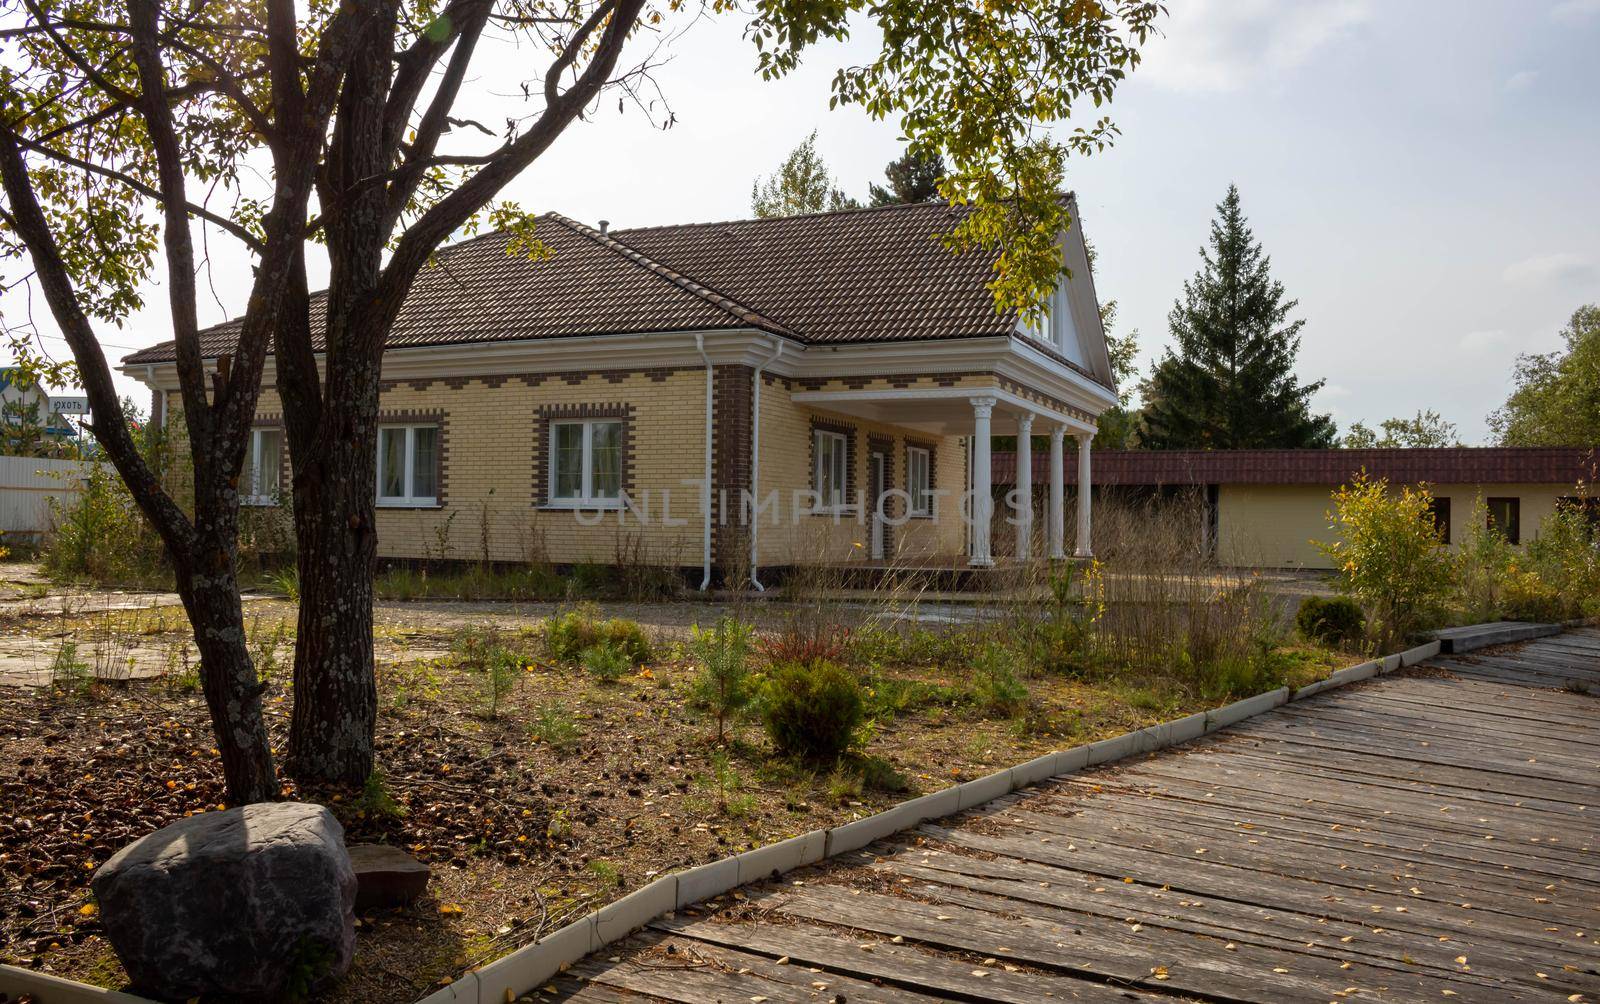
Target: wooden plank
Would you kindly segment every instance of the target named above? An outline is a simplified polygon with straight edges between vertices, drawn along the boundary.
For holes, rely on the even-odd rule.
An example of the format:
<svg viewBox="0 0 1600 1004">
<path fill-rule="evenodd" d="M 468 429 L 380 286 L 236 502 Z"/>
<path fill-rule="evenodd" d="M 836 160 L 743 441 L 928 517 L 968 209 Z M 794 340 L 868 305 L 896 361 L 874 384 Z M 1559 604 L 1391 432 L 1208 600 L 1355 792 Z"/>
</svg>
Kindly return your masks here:
<svg viewBox="0 0 1600 1004">
<path fill-rule="evenodd" d="M 786 957 L 795 965 L 820 967 L 824 970 L 907 989 L 917 988 L 942 997 L 975 1000 L 990 1000 L 1007 1004 L 1033 1004 L 1047 994 L 1051 999 L 1106 1004 L 1153 999 L 1147 995 L 1084 980 L 1029 970 L 1009 971 L 1002 965 L 987 966 L 929 951 L 912 943 L 896 944 L 878 932 L 848 939 L 835 928 L 808 924 L 722 923 L 701 919 L 679 917 L 654 924 L 658 929 L 711 944 L 740 948 L 775 958 Z"/>
<path fill-rule="evenodd" d="M 1231 832 L 1260 836 L 1285 837 L 1336 849 L 1349 846 L 1402 859 L 1412 856 L 1431 856 L 1450 864 L 1474 868 L 1491 867 L 1516 870 L 1551 881 L 1570 881 L 1591 887 L 1600 898 L 1600 866 L 1581 860 L 1542 857 L 1518 853 L 1518 846 L 1501 841 L 1470 840 L 1461 841 L 1435 834 L 1419 834 L 1412 828 L 1364 826 L 1361 820 L 1272 816 L 1263 812 L 1215 802 L 1198 802 L 1129 793 L 1115 804 L 1115 812 L 1145 820 L 1152 826 L 1178 819 L 1192 820 Z M 1051 806 L 1041 804 L 1036 811 L 1043 817 L 1049 814 Z"/>
<path fill-rule="evenodd" d="M 1358 956 L 1381 968 L 1401 964 L 1435 969 L 1450 978 L 1482 986 L 1508 982 L 1576 990 L 1578 985 L 1564 979 L 1555 984 L 1537 979 L 1525 958 L 1496 954 L 1476 943 L 1371 928 L 1291 911 L 1269 910 L 1254 905 L 1172 892 L 1136 883 L 1106 882 L 1098 876 L 1002 858 L 981 859 L 920 849 L 911 849 L 875 863 L 874 868 L 899 876 L 1028 901 L 1077 912 L 1097 914 L 1144 926 L 1159 925 L 1193 933 L 1218 933 L 1235 943 L 1243 941 L 1288 952 L 1312 951 L 1342 960 Z M 1464 953 L 1471 957 L 1478 973 L 1464 972 L 1455 960 Z M 1485 971 L 1524 974 L 1505 978 L 1481 975 Z"/>
<path fill-rule="evenodd" d="M 1165 886 L 1191 893 L 1304 912 L 1393 929 L 1457 936 L 1489 931 L 1500 939 L 1560 956 L 1563 963 L 1578 961 L 1566 937 L 1558 931 L 1546 931 L 1547 924 L 1488 911 L 1471 911 L 1353 885 L 1335 886 L 1297 875 L 1267 875 L 1250 868 L 1126 847 L 1106 847 L 1095 845 L 1042 844 L 1018 837 L 1001 837 L 923 825 L 921 832 L 959 848 L 1096 873 L 1115 883 L 1129 878 L 1153 886 Z"/>
<path fill-rule="evenodd" d="M 1310 833 L 1325 832 L 1336 826 L 1351 838 L 1396 847 L 1444 846 L 1452 853 L 1474 856 L 1487 863 L 1591 881 L 1600 880 L 1600 866 L 1593 865 L 1594 856 L 1564 846 L 1514 842 L 1486 827 L 1468 831 L 1440 825 L 1438 818 L 1422 821 L 1387 810 L 1380 811 L 1323 800 L 1294 800 L 1261 796 L 1258 789 L 1193 783 L 1186 779 L 1161 779 L 1159 785 L 1123 777 L 1101 781 L 1077 780 L 1080 792 L 1121 795 L 1153 805 L 1153 811 L 1164 812 L 1167 802 L 1182 802 L 1184 813 L 1199 813 L 1236 825 L 1282 825 Z M 1041 811 L 1069 811 L 1050 807 L 1067 797 L 1048 791 L 1013 804 L 1046 806 Z M 1075 779 L 1065 778 L 1063 784 L 1072 785 Z M 996 806 L 995 813 L 1009 811 Z"/>
<path fill-rule="evenodd" d="M 651 995 L 680 1004 L 710 1004 L 763 997 L 773 1001 L 796 1000 L 832 1001 L 842 994 L 847 1000 L 888 1004 L 919 1004 L 926 995 L 894 986 L 878 985 L 817 966 L 777 962 L 775 958 L 649 929 L 628 939 L 629 954 L 615 963 L 594 955 L 573 967 L 573 972 L 595 984 Z"/>
</svg>

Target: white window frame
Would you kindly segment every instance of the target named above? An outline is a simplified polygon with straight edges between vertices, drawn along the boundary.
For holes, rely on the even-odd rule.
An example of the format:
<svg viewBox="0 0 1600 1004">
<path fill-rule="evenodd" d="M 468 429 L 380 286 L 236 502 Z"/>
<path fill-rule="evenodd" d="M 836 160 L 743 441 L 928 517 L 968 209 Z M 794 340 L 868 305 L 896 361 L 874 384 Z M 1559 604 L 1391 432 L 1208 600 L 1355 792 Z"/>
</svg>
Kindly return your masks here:
<svg viewBox="0 0 1600 1004">
<path fill-rule="evenodd" d="M 908 515 L 912 517 L 931 517 L 933 513 L 932 505 L 933 501 L 931 475 L 931 450 L 925 447 L 906 446 L 906 490 L 909 497 Z M 920 460 L 920 484 L 918 484 L 918 466 L 916 460 Z"/>
<path fill-rule="evenodd" d="M 813 429 L 813 456 L 812 487 L 817 499 L 817 512 L 828 513 L 842 512 L 849 509 L 848 491 L 850 454 L 849 437 L 844 433 L 823 429 Z M 823 498 L 824 443 L 832 444 L 831 456 L 837 495 L 836 499 Z"/>
<path fill-rule="evenodd" d="M 593 444 L 595 427 L 612 424 L 619 428 L 619 445 L 621 441 L 623 418 L 612 418 L 563 419 L 550 422 L 548 432 L 548 480 L 547 503 L 550 507 L 587 510 L 602 509 L 613 510 L 622 508 L 623 485 L 626 480 L 625 457 L 619 461 L 619 476 L 618 495 L 614 497 L 599 497 L 594 494 L 594 465 Z M 576 497 L 558 497 L 558 429 L 563 426 L 582 426 L 581 480 L 580 495 Z"/>
<path fill-rule="evenodd" d="M 377 506 L 413 507 L 438 507 L 437 496 L 418 496 L 412 493 L 415 485 L 416 433 L 419 429 L 435 429 L 435 451 L 440 448 L 439 424 L 435 423 L 404 424 L 396 423 L 380 424 L 376 463 L 377 487 Z M 382 495 L 384 479 L 384 453 L 382 441 L 383 432 L 405 430 L 405 445 L 402 452 L 404 469 L 401 480 L 406 492 L 399 496 L 386 496 Z M 442 471 L 436 469 L 435 476 L 436 487 Z"/>
<path fill-rule="evenodd" d="M 241 504 L 252 506 L 275 506 L 278 501 L 277 494 L 263 494 L 258 490 L 261 483 L 261 451 L 260 444 L 263 434 L 272 434 L 279 437 L 279 468 L 274 473 L 278 482 L 278 490 L 281 494 L 281 469 L 284 440 L 282 427 L 274 426 L 252 427 L 247 460 L 247 470 L 243 472 L 248 481 L 250 492 L 241 497 Z"/>
</svg>

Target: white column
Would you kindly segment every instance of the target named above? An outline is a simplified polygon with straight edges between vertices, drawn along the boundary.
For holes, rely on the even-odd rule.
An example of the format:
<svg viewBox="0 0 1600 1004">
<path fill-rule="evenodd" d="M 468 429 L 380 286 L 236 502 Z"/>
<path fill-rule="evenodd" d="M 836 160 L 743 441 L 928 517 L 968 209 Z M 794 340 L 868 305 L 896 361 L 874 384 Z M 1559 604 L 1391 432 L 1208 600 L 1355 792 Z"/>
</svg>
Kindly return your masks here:
<svg viewBox="0 0 1600 1004">
<path fill-rule="evenodd" d="M 1015 452 L 1016 467 L 1015 488 L 1017 500 L 1016 524 L 1017 536 L 1016 557 L 1020 560 L 1029 560 L 1031 556 L 1033 517 L 1033 500 L 1031 440 L 1034 417 L 1033 413 L 1025 413 L 1018 417 L 1017 445 Z"/>
<path fill-rule="evenodd" d="M 1078 512 L 1077 521 L 1077 542 L 1074 556 L 1081 558 L 1091 557 L 1091 444 L 1094 432 L 1076 433 L 1079 450 L 1077 489 Z"/>
<path fill-rule="evenodd" d="M 1049 542 L 1049 558 L 1057 560 L 1064 559 L 1064 442 L 1066 427 L 1058 425 L 1052 428 L 1050 434 L 1050 477 L 1047 527 Z"/>
<path fill-rule="evenodd" d="M 991 546 L 993 504 L 991 484 L 991 420 L 996 397 L 975 397 L 970 399 L 974 412 L 974 425 L 972 459 L 972 499 L 969 507 L 972 524 L 972 540 L 969 564 L 975 566 L 989 566 L 993 564 Z"/>
</svg>

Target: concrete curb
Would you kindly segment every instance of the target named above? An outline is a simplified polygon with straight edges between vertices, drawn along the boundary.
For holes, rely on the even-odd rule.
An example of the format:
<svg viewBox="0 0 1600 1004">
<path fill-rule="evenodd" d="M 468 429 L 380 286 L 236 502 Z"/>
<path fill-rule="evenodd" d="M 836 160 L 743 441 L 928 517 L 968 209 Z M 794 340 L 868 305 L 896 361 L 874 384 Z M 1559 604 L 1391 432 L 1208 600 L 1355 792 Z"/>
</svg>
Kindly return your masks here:
<svg viewBox="0 0 1600 1004">
<path fill-rule="evenodd" d="M 0 965 L 0 992 L 14 996 L 30 994 L 41 1004 L 157 1004 L 145 998 L 119 991 L 109 990 L 11 965 Z"/>
<path fill-rule="evenodd" d="M 852 851 L 930 820 L 958 813 L 1052 777 L 1180 745 L 1288 703 L 1430 659 L 1442 652 L 1440 639 L 1405 651 L 1338 670 L 1323 680 L 1294 691 L 1286 687 L 1116 737 L 1042 755 L 1024 763 L 904 802 L 876 814 L 828 829 L 814 831 L 661 878 L 493 962 L 466 973 L 417 1004 L 498 1004 L 529 992 L 590 953 L 627 936 L 663 915 L 756 881 L 766 879 Z M 142 998 L 8 966 L 0 966 L 0 991 L 33 993 L 41 1004 L 155 1004 Z M 1549 629 L 1546 634 L 1559 632 L 1558 625 L 1529 625 Z"/>
<path fill-rule="evenodd" d="M 1460 654 L 1482 648 L 1545 637 L 1562 632 L 1566 627 L 1560 623 L 1541 623 L 1514 621 L 1502 621 L 1484 624 L 1445 629 L 1434 633 L 1434 637 L 1440 644 L 1442 654 Z"/>
</svg>

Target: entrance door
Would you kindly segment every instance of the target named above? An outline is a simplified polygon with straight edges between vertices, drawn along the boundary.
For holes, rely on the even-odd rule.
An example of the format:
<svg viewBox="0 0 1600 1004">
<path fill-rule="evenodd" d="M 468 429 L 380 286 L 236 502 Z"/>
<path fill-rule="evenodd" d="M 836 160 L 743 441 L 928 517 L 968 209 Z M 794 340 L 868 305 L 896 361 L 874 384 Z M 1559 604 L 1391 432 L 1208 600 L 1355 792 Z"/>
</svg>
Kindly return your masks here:
<svg viewBox="0 0 1600 1004">
<path fill-rule="evenodd" d="M 882 511 L 884 494 L 887 489 L 887 454 L 880 452 L 870 452 L 869 457 L 869 496 L 871 508 L 870 517 L 870 557 L 875 560 L 882 560 L 885 556 L 885 528 Z"/>
</svg>

